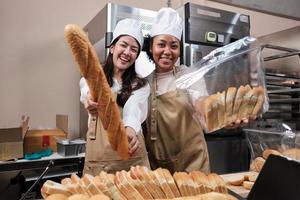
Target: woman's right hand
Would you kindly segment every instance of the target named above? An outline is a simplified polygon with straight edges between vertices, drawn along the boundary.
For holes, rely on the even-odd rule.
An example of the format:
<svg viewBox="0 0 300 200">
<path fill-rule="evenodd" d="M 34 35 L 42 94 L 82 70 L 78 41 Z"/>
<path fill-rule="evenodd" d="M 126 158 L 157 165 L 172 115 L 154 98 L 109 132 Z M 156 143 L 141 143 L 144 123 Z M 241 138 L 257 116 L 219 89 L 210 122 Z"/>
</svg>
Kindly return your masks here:
<svg viewBox="0 0 300 200">
<path fill-rule="evenodd" d="M 84 105 L 86 110 L 89 111 L 87 112 L 93 116 L 98 116 L 98 103 L 93 101 L 91 95 L 89 94 L 88 93 L 87 98 Z"/>
</svg>

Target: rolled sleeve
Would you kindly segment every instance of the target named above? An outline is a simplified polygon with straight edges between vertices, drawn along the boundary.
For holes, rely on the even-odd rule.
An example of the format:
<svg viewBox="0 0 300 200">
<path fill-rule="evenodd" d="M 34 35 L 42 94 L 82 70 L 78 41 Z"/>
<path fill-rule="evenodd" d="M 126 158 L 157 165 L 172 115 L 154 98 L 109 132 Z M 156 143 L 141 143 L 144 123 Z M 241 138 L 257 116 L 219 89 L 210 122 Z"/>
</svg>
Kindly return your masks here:
<svg viewBox="0 0 300 200">
<path fill-rule="evenodd" d="M 135 91 L 134 91 L 125 104 L 123 110 L 123 120 L 125 127 L 129 126 L 135 130 L 137 134 L 142 130 L 141 124 L 146 120 L 148 113 L 148 99 L 150 92 L 150 87 L 148 83 L 145 86 Z"/>
<path fill-rule="evenodd" d="M 87 98 L 88 92 L 89 92 L 89 88 L 85 79 L 85 78 L 82 77 L 80 80 L 79 84 L 80 88 L 81 95 L 80 96 L 80 101 L 84 104 Z"/>
</svg>

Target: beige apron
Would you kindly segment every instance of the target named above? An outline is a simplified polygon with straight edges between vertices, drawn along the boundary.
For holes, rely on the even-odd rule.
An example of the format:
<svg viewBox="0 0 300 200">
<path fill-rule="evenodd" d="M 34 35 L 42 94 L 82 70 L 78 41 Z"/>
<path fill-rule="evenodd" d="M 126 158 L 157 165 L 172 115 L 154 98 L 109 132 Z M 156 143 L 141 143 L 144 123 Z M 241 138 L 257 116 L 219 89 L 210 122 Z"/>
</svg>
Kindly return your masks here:
<svg viewBox="0 0 300 200">
<path fill-rule="evenodd" d="M 102 125 L 100 118 L 95 118 L 91 120 L 89 125 L 89 129 L 87 133 L 87 141 L 85 157 L 84 173 L 87 173 L 95 176 L 99 174 L 101 171 L 105 171 L 109 173 L 114 173 L 117 171 L 125 170 L 128 171 L 131 166 L 140 165 L 146 166 L 146 167 L 150 168 L 150 166 L 146 149 L 145 144 L 144 138 L 142 133 L 138 133 L 137 137 L 140 143 L 140 148 L 136 151 L 134 155 L 127 160 L 123 160 L 118 156 L 117 152 L 113 150 L 108 140 L 107 134 Z"/>
<path fill-rule="evenodd" d="M 191 109 L 188 104 L 189 102 L 187 93 L 183 90 L 178 89 L 158 96 L 156 96 L 156 90 L 157 84 L 154 76 L 151 94 L 151 103 L 150 110 L 151 116 L 147 122 L 148 128 L 148 132 L 146 137 L 146 141 L 149 153 L 149 158 L 152 168 L 155 169 L 159 167 L 163 167 L 169 169 L 171 173 L 178 171 L 186 171 L 188 172 L 196 170 L 200 170 L 205 172 L 209 172 L 209 160 L 207 147 L 202 129 L 199 123 L 193 118 Z"/>
</svg>

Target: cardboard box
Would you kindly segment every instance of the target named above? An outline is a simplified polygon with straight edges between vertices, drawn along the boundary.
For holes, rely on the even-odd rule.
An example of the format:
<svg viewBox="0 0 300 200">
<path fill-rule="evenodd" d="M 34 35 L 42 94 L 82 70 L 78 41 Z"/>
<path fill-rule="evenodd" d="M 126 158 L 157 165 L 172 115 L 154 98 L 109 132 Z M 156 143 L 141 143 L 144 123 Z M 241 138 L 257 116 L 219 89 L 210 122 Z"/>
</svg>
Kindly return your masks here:
<svg viewBox="0 0 300 200">
<path fill-rule="evenodd" d="M 20 127 L 10 128 L 0 129 L 0 160 L 8 160 L 12 159 L 21 158 L 23 157 L 23 141 L 24 135 L 25 135 L 28 128 L 28 125 L 29 117 L 22 116 L 22 120 L 21 125 Z"/>
<path fill-rule="evenodd" d="M 27 153 L 31 153 L 41 151 L 46 149 L 49 147 L 55 152 L 57 152 L 56 138 L 67 138 L 68 130 L 68 116 L 66 115 L 56 115 L 56 129 L 35 130 L 31 130 L 27 131 L 27 132 L 24 139 L 24 152 Z"/>
</svg>

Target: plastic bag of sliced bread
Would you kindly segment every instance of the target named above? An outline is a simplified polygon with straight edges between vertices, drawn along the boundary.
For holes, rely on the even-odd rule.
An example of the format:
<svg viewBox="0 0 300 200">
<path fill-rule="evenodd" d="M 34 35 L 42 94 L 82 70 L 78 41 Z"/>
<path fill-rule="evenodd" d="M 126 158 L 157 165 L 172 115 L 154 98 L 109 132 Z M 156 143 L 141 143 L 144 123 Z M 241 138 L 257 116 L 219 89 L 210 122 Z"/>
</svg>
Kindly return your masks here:
<svg viewBox="0 0 300 200">
<path fill-rule="evenodd" d="M 238 120 L 245 119 L 254 119 L 267 110 L 269 106 L 266 91 L 263 67 L 263 61 L 261 53 L 261 47 L 253 47 L 256 38 L 246 37 L 242 39 L 225 46 L 216 49 L 206 56 L 201 60 L 193 65 L 182 75 L 176 81 L 178 89 L 184 89 L 188 92 L 195 117 L 199 120 L 206 133 L 212 132 L 227 126 L 231 125 Z"/>
<path fill-rule="evenodd" d="M 269 128 L 261 127 L 257 127 L 254 129 L 244 129 L 251 156 L 251 161 L 258 160 L 258 159 L 262 160 L 266 160 L 270 154 L 278 155 L 288 157 L 296 160 L 300 160 L 300 135 L 295 133 L 287 124 L 277 122 L 277 124 L 270 125 L 266 126 Z"/>
</svg>

